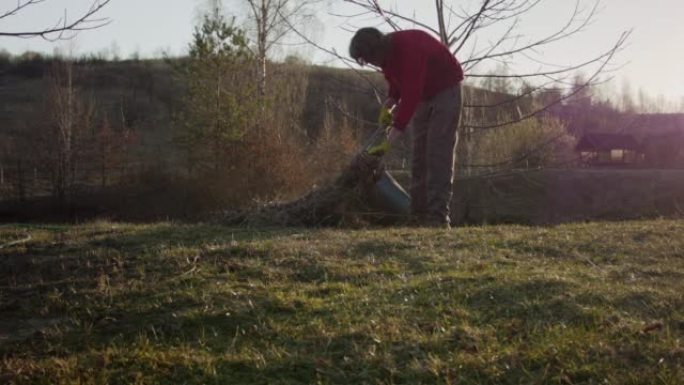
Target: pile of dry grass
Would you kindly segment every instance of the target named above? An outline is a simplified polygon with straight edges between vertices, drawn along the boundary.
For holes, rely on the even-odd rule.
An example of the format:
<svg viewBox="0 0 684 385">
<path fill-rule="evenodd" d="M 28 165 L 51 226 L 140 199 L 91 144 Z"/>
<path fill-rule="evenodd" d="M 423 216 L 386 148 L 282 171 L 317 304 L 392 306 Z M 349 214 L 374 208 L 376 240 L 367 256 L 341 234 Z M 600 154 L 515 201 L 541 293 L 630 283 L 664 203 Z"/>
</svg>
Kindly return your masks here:
<svg viewBox="0 0 684 385">
<path fill-rule="evenodd" d="M 311 191 L 299 199 L 283 203 L 271 203 L 250 211 L 224 213 L 220 220 L 223 224 L 246 226 L 315 226 L 358 225 L 376 222 L 386 217 L 373 207 L 371 199 L 373 187 L 383 173 L 383 169 L 380 157 L 370 156 L 361 151 L 353 160 L 331 184 Z"/>
</svg>

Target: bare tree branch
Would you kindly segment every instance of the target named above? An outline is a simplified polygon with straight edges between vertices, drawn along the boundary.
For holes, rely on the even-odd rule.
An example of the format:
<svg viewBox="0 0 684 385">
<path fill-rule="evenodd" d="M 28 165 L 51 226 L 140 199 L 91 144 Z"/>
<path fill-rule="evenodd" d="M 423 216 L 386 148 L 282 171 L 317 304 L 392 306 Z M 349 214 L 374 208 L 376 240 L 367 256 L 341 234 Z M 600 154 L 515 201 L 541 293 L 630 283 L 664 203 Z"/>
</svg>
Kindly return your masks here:
<svg viewBox="0 0 684 385">
<path fill-rule="evenodd" d="M 472 60 L 468 63 L 465 64 L 461 63 L 463 67 L 464 71 L 469 73 L 473 68 L 485 60 L 488 59 L 491 54 L 503 44 L 510 39 L 511 39 L 511 35 L 517 25 L 517 22 L 511 25 L 499 38 L 494 44 L 491 44 L 489 48 L 485 54 L 481 55 L 479 59 Z M 476 44 L 473 44 L 472 51 L 469 57 L 474 57 L 475 55 Z"/>
<path fill-rule="evenodd" d="M 38 4 L 43 2 L 47 0 L 28 0 L 23 3 L 19 0 L 18 0 L 16 5 L 15 8 L 11 9 L 0 15 L 0 20 L 7 17 L 15 15 L 21 11 L 21 10 L 30 6 Z"/>
<path fill-rule="evenodd" d="M 313 16 L 308 13 L 307 9 L 321 0 L 245 0 L 249 6 L 249 17 L 254 25 L 256 40 L 256 54 L 259 65 L 258 71 L 259 75 L 259 88 L 262 98 L 266 95 L 267 81 L 267 57 L 273 46 L 281 43 L 282 39 L 286 37 L 292 30 L 293 19 L 297 18 L 295 25 Z"/>
<path fill-rule="evenodd" d="M 619 38 L 616 46 L 598 56 L 581 63 L 555 70 L 551 70 L 545 71 L 541 70 L 533 72 L 518 74 L 474 74 L 470 73 L 466 76 L 473 78 L 513 78 L 517 79 L 556 75 L 562 74 L 578 70 L 586 67 L 590 65 L 601 61 L 605 58 L 608 57 L 612 58 L 616 52 L 620 51 L 626 41 L 626 39 L 631 33 L 631 31 L 626 31 Z"/>
<path fill-rule="evenodd" d="M 490 4 L 491 0 L 484 0 L 482 6 L 478 12 L 471 18 L 467 25 L 464 32 L 458 37 L 453 40 L 453 44 L 460 40 L 460 42 L 453 52 L 457 53 L 469 39 L 473 32 L 477 30 L 477 24 L 479 20 L 483 17 L 484 13 L 487 9 L 488 5 Z M 449 41 L 445 41 L 444 44 L 449 43 Z"/>
<path fill-rule="evenodd" d="M 288 19 L 284 19 L 290 29 L 298 36 L 307 43 L 319 50 L 335 57 L 342 61 L 350 69 L 367 82 L 374 92 L 378 104 L 382 104 L 383 99 L 379 90 L 375 84 L 361 71 L 354 66 L 356 62 L 340 55 L 334 50 L 323 47 L 309 38 L 303 33 L 298 30 Z"/>
<path fill-rule="evenodd" d="M 573 29 L 570 29 L 579 15 L 579 1 L 577 1 L 575 9 L 565 25 L 556 32 L 548 36 L 522 46 L 496 53 L 490 52 L 480 57 L 471 58 L 464 60 L 462 64 L 467 65 L 472 62 L 506 56 L 511 56 L 517 53 L 520 53 L 567 38 L 585 29 L 591 21 L 596 10 L 597 2 L 589 17 L 584 20 L 585 21 Z"/>
<path fill-rule="evenodd" d="M 566 23 L 557 31 L 549 35 L 521 45 L 516 43 L 520 37 L 512 35 L 519 22 L 518 18 L 543 2 L 543 0 L 483 0 L 477 11 L 470 13 L 464 11 L 463 16 L 457 13 L 442 0 L 435 0 L 435 5 L 437 12 L 437 28 L 390 10 L 381 8 L 377 0 L 344 0 L 368 11 L 375 12 L 396 31 L 397 25 L 390 18 L 394 18 L 407 22 L 413 23 L 439 36 L 443 43 L 451 47 L 453 52 L 457 53 L 482 29 L 490 25 L 497 24 L 507 20 L 514 19 L 512 23 L 499 39 L 494 42 L 487 49 L 460 61 L 467 72 L 483 61 L 509 57 L 529 51 L 560 41 L 584 30 L 595 18 L 601 0 L 595 0 L 590 10 L 582 20 L 581 0 L 575 0 L 575 6 Z M 461 23 L 450 31 L 446 31 L 446 25 L 444 21 L 444 11 L 446 7 L 451 14 L 463 19 Z M 540 70 L 538 76 L 551 75 L 555 72 Z M 513 47 L 500 49 L 506 42 L 513 40 Z M 572 71 L 583 66 L 566 66 L 567 71 Z M 509 77 L 528 77 L 531 75 L 512 75 Z M 467 73 L 471 77 L 482 77 L 482 75 Z M 594 61 L 590 61 L 583 64 L 587 65 Z"/>
<path fill-rule="evenodd" d="M 465 128 L 480 129 L 489 129 L 501 127 L 524 121 L 536 116 L 541 113 L 546 111 L 552 107 L 574 96 L 592 84 L 604 71 L 614 56 L 624 44 L 630 34 L 629 32 L 624 32 L 614 46 L 603 57 L 605 58 L 599 67 L 586 82 L 572 92 L 540 108 L 517 119 L 510 120 L 489 125 L 466 125 Z"/>
<path fill-rule="evenodd" d="M 0 31 L 0 37 L 7 37 L 28 38 L 39 37 L 49 41 L 53 41 L 73 38 L 74 34 L 80 31 L 91 30 L 100 28 L 110 23 L 110 20 L 106 18 L 94 18 L 94 16 L 104 8 L 111 0 L 95 0 L 91 5 L 88 10 L 72 21 L 68 20 L 66 9 L 63 16 L 51 27 L 40 30 L 28 31 L 14 31 L 12 32 Z M 15 15 L 28 7 L 43 3 L 49 0 L 18 0 L 16 6 L 0 16 L 0 20 Z M 67 32 L 75 33 L 67 36 Z"/>
<path fill-rule="evenodd" d="M 476 7 L 469 9 L 462 8 L 456 9 L 443 0 L 434 0 L 436 19 L 428 23 L 404 12 L 381 7 L 377 0 L 344 0 L 359 7 L 365 12 L 374 12 L 377 18 L 394 30 L 414 25 L 434 34 L 455 54 L 459 54 L 460 61 L 468 78 L 481 79 L 510 79 L 522 81 L 530 80 L 531 84 L 518 94 L 490 104 L 479 102 L 465 103 L 466 111 L 464 129 L 468 133 L 464 138 L 466 142 L 474 130 L 486 131 L 493 128 L 504 127 L 536 117 L 577 94 L 583 90 L 600 82 L 599 76 L 608 72 L 616 54 L 622 50 L 631 31 L 623 32 L 610 48 L 578 63 L 563 65 L 545 63 L 535 57 L 542 48 L 552 46 L 584 31 L 596 19 L 600 0 L 586 0 L 591 5 L 585 9 L 583 0 L 576 0 L 563 24 L 549 34 L 524 41 L 522 35 L 516 33 L 517 28 L 525 22 L 524 18 L 531 11 L 542 4 L 545 0 L 479 0 Z M 552 100 L 545 98 L 542 106 L 538 108 L 532 104 L 524 106 L 534 110 L 521 112 L 518 103 L 545 91 L 549 84 L 562 82 L 575 71 L 594 67 L 591 77 L 582 84 L 574 84 L 571 92 L 559 95 Z M 479 74 L 472 71 L 476 66 L 486 62 L 501 62 L 507 67 L 514 64 L 515 58 L 522 58 L 538 67 L 528 71 L 516 71 L 511 74 Z M 487 122 L 487 113 L 474 120 L 473 110 L 480 109 L 494 110 L 507 106 L 518 107 L 518 118 L 495 122 Z M 503 26 L 504 31 L 497 38 L 478 48 L 478 37 L 483 36 L 486 28 Z M 514 164 L 521 159 L 515 158 L 495 165 L 481 165 L 496 167 Z M 551 145 L 554 139 L 541 144 L 541 148 Z M 455 19 L 455 27 L 451 27 L 451 18 Z M 462 55 L 467 48 L 471 55 Z M 463 4 L 455 1 L 450 4 Z"/>
<path fill-rule="evenodd" d="M 546 90 L 549 85 L 554 84 L 559 82 L 559 79 L 552 78 L 551 80 L 538 86 L 529 88 L 528 90 L 513 97 L 496 103 L 488 104 L 464 104 L 463 108 L 495 108 L 504 106 L 510 104 L 515 103 L 529 96 L 531 96 L 538 92 Z"/>
<path fill-rule="evenodd" d="M 376 14 L 381 13 L 383 16 L 384 21 L 388 23 L 389 26 L 395 30 L 402 29 L 390 18 L 395 18 L 403 21 L 412 23 L 427 30 L 439 35 L 439 31 L 427 24 L 418 21 L 414 18 L 407 17 L 389 10 L 381 8 L 376 0 L 344 0 L 344 1 L 361 7 Z"/>
</svg>

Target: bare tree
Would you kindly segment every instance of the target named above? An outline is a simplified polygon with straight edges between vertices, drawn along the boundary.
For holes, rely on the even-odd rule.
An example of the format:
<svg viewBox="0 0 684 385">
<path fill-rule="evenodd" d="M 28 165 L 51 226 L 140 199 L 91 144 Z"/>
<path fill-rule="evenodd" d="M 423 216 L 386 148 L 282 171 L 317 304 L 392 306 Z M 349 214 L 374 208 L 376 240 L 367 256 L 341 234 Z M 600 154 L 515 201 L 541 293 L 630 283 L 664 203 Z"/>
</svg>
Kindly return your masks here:
<svg viewBox="0 0 684 385">
<path fill-rule="evenodd" d="M 463 156 L 459 155 L 459 163 L 465 167 L 471 162 L 467 151 L 472 135 L 480 130 L 500 128 L 535 117 L 579 93 L 586 88 L 604 81 L 603 77 L 612 70 L 615 56 L 624 46 L 630 33 L 626 31 L 618 35 L 614 43 L 600 52 L 571 64 L 550 63 L 543 60 L 542 49 L 563 43 L 586 29 L 597 18 L 600 0 L 575 0 L 573 8 L 556 30 L 540 37 L 525 36 L 519 32 L 525 18 L 548 1 L 542 0 L 473 0 L 469 2 L 437 0 L 432 1 L 434 20 L 422 20 L 417 18 L 410 5 L 386 7 L 378 0 L 343 0 L 347 3 L 359 7 L 366 17 L 371 16 L 395 30 L 418 27 L 434 34 L 458 57 L 468 78 L 481 80 L 480 84 L 497 84 L 517 82 L 521 92 L 512 92 L 508 98 L 491 101 L 465 100 L 464 121 L 462 129 L 462 147 L 467 153 Z M 590 73 L 582 84 L 571 81 L 579 70 Z M 556 99 L 547 98 L 549 87 L 556 89 L 563 87 L 565 92 L 555 93 Z M 522 72 L 519 62 L 525 62 L 535 69 Z M 347 18 L 349 26 L 354 27 L 355 15 L 339 15 Z M 488 67 L 495 68 L 494 72 L 478 73 L 477 68 Z M 531 97 L 539 98 L 543 103 L 521 103 Z M 516 111 L 502 118 L 501 110 Z M 526 110 L 520 107 L 524 104 L 534 107 Z"/>
<path fill-rule="evenodd" d="M 78 174 L 88 152 L 92 150 L 91 136 L 95 117 L 95 108 L 90 98 L 82 96 L 80 90 L 74 83 L 74 72 L 73 63 L 69 59 L 62 63 L 57 63 L 49 76 L 50 90 L 47 100 L 50 115 L 48 130 L 44 138 L 47 156 L 46 163 L 51 172 L 53 193 L 62 205 L 74 195 Z"/>
<path fill-rule="evenodd" d="M 0 37 L 9 37 L 26 38 L 39 37 L 51 41 L 62 40 L 71 38 L 80 31 L 96 29 L 109 24 L 110 20 L 106 18 L 100 18 L 96 15 L 112 0 L 94 0 L 91 4 L 89 8 L 74 18 L 69 18 L 66 9 L 63 15 L 51 26 L 35 29 L 15 31 L 0 31 Z M 0 12 L 0 22 L 29 8 L 48 2 L 50 0 L 16 0 L 16 4 L 9 9 Z"/>
<path fill-rule="evenodd" d="M 563 42 L 586 29 L 597 17 L 600 0 L 575 0 L 574 8 L 557 30 L 545 36 L 535 38 L 522 36 L 518 31 L 525 15 L 531 12 L 546 0 L 479 0 L 472 2 L 476 5 L 468 9 L 456 7 L 456 2 L 434 1 L 436 20 L 429 21 L 416 19 L 408 9 L 403 12 L 383 7 L 378 0 L 343 0 L 362 8 L 368 13 L 374 14 L 396 31 L 409 26 L 417 26 L 433 33 L 458 56 L 468 78 L 524 80 L 528 82 L 541 79 L 545 81 L 552 80 L 557 84 L 563 84 L 578 71 L 593 65 L 601 69 L 600 74 L 610 69 L 606 65 L 624 45 L 630 32 L 622 32 L 614 44 L 594 56 L 569 65 L 562 65 L 543 62 L 539 50 L 556 43 Z M 498 70 L 509 68 L 509 64 L 523 60 L 535 64 L 536 69 L 529 72 L 498 72 L 478 73 L 474 70 L 486 63 L 495 64 Z M 503 31 L 498 37 L 483 43 L 478 39 L 479 35 L 489 32 L 493 27 L 503 27 Z M 586 85 L 599 81 L 598 77 L 591 77 L 593 81 Z M 535 92 L 544 92 L 546 88 L 542 87 Z M 587 2 L 591 3 L 591 7 L 583 7 Z"/>
<path fill-rule="evenodd" d="M 249 18 L 253 24 L 255 30 L 256 42 L 256 57 L 259 64 L 259 91 L 263 98 L 267 91 L 267 61 L 268 55 L 274 46 L 280 43 L 292 30 L 291 25 L 302 25 L 304 22 L 313 18 L 313 12 L 312 7 L 321 0 L 245 0 L 249 7 Z"/>
</svg>

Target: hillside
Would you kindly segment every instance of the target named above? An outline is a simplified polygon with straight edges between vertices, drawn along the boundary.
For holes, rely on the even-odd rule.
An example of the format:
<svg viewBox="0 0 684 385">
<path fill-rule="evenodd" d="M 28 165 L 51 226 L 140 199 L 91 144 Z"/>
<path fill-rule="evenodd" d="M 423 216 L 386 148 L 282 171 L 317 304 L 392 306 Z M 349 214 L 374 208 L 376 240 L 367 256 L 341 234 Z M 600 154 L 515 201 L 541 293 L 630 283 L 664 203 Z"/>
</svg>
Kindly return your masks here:
<svg viewBox="0 0 684 385">
<path fill-rule="evenodd" d="M 480 384 L 681 384 L 684 379 L 684 239 L 674 235 L 684 232 L 684 221 L 656 221 L 576 224 L 547 228 L 512 226 L 467 227 L 450 232 L 408 228 L 355 230 L 239 229 L 208 225 L 180 225 L 169 223 L 134 225 L 101 222 L 74 226 L 0 225 L 0 382 L 16 384 L 58 383 L 265 384 L 335 383 Z"/>
<path fill-rule="evenodd" d="M 181 101 L 182 84 L 172 71 L 175 60 L 133 60 L 114 62 L 84 60 L 77 62 L 74 68 L 76 86 L 80 87 L 105 111 L 113 118 L 115 124 L 125 124 L 136 127 L 143 133 L 152 129 L 162 129 L 170 124 L 173 111 Z M 323 122 L 326 107 L 340 117 L 339 107 L 363 119 L 374 121 L 377 113 L 377 104 L 371 83 L 383 94 L 385 86 L 382 76 L 371 71 L 362 71 L 363 77 L 349 69 L 307 65 L 296 67 L 295 71 L 307 73 L 307 87 L 304 112 L 304 125 L 314 135 Z M 0 135 L 15 132 L 32 123 L 29 118 L 35 118 L 35 112 L 43 109 L 49 85 L 45 78 L 54 70 L 54 63 L 48 59 L 29 59 L 12 64 L 0 63 L 0 95 L 4 103 L 0 106 Z M 554 106 L 549 111 L 554 115 L 568 122 L 571 132 L 621 132 L 633 134 L 640 138 L 650 133 L 665 133 L 684 130 L 684 114 L 645 114 L 623 113 L 611 108 L 604 103 L 590 104 L 569 102 Z M 514 114 L 519 113 L 515 105 L 499 103 L 510 98 L 509 95 L 468 87 L 467 93 L 468 103 L 476 105 L 497 105 L 498 114 Z M 277 63 L 271 65 L 272 76 L 290 76 L 293 67 Z M 120 122 L 113 117 L 120 118 L 123 112 L 126 116 L 127 122 Z M 474 108 L 472 113 L 479 116 L 482 112 Z"/>
<path fill-rule="evenodd" d="M 74 85 L 96 104 L 101 119 L 107 113 L 114 127 L 127 126 L 134 128 L 142 137 L 142 146 L 151 148 L 168 143 L 171 137 L 170 127 L 174 112 L 182 102 L 183 84 L 173 69 L 174 61 L 154 60 L 138 60 L 115 62 L 79 62 L 74 65 Z M 14 67 L 0 71 L 0 95 L 4 103 L 0 107 L 0 135 L 15 135 L 32 125 L 39 125 L 45 120 L 45 108 L 50 86 L 49 76 L 55 65 L 49 61 L 16 63 Z M 328 99 L 334 100 L 336 106 L 343 107 L 350 112 L 363 117 L 374 116 L 377 112 L 377 105 L 370 85 L 352 71 L 318 66 L 307 66 L 296 69 L 307 73 L 307 87 L 304 111 L 304 126 L 315 136 L 323 121 Z M 272 68 L 273 76 L 290 76 L 288 66 L 276 65 Z M 367 77 L 381 89 L 385 86 L 379 74 L 367 73 Z M 329 111 L 339 116 L 340 112 L 333 108 Z"/>
<path fill-rule="evenodd" d="M 162 158 L 174 152 L 171 147 L 173 116 L 182 100 L 183 90 L 182 82 L 173 71 L 174 60 L 137 60 L 116 62 L 86 61 L 76 63 L 74 67 L 74 82 L 88 98 L 94 102 L 101 120 L 106 114 L 114 128 L 128 127 L 134 129 L 140 136 L 140 148 L 144 158 Z M 302 124 L 311 139 L 317 137 L 323 126 L 327 113 L 332 121 L 347 119 L 366 134 L 375 128 L 378 106 L 373 86 L 383 95 L 386 87 L 381 74 L 362 70 L 363 78 L 352 70 L 319 66 L 290 66 L 276 63 L 271 66 L 272 77 L 292 77 L 294 72 L 305 72 L 306 89 L 303 102 Z M 0 110 L 0 138 L 20 135 L 34 126 L 39 126 L 45 122 L 45 108 L 50 86 L 48 76 L 54 68 L 54 62 L 38 60 L 17 63 L 6 68 L 0 68 L 0 96 L 3 101 Z M 499 102 L 505 95 L 474 89 L 468 89 L 473 98 L 491 103 Z"/>
</svg>

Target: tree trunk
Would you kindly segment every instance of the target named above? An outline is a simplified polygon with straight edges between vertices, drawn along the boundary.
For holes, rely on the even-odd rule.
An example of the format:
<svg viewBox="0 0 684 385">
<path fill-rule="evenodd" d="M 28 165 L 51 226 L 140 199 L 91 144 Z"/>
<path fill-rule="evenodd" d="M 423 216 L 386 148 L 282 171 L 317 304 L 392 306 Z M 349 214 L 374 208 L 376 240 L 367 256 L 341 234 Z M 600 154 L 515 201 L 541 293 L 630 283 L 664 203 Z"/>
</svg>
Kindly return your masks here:
<svg viewBox="0 0 684 385">
<path fill-rule="evenodd" d="M 107 181 L 107 174 L 106 176 L 107 169 L 106 165 L 107 163 L 106 154 L 104 150 L 101 162 L 101 187 L 104 189 L 106 187 Z"/>
<path fill-rule="evenodd" d="M 270 10 L 267 5 L 265 0 L 261 0 L 261 17 L 258 23 L 258 58 L 260 66 L 260 73 L 259 90 L 263 108 L 266 94 L 267 66 L 266 52 L 267 48 L 267 24 L 269 20 L 269 12 Z"/>
<path fill-rule="evenodd" d="M 33 177 L 31 183 L 30 189 L 29 189 L 32 196 L 36 196 L 36 191 L 39 189 L 38 176 L 37 168 L 35 166 L 33 169 Z"/>
<path fill-rule="evenodd" d="M 21 159 L 17 159 L 17 184 L 18 198 L 20 203 L 24 203 L 26 200 L 26 193 L 24 181 L 23 163 L 22 163 Z"/>
<path fill-rule="evenodd" d="M 259 91 L 261 98 L 263 108 L 264 106 L 264 101 L 266 96 L 267 78 L 267 61 L 265 49 L 260 47 L 259 57 L 260 67 Z M 263 43 L 259 43 L 265 45 L 265 41 Z"/>
<path fill-rule="evenodd" d="M 219 138 L 221 135 L 221 85 L 222 80 L 221 67 L 220 63 L 217 60 L 216 69 L 216 100 L 215 123 L 215 131 L 213 137 L 213 158 L 213 171 L 217 174 L 222 164 L 221 160 L 220 147 L 221 140 L 220 142 Z"/>
</svg>

